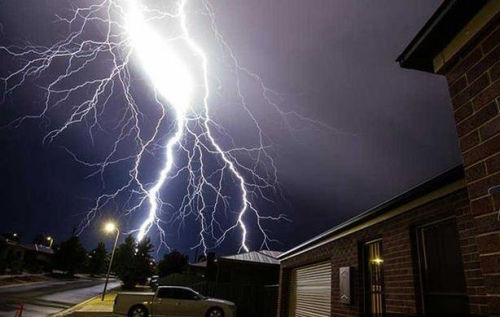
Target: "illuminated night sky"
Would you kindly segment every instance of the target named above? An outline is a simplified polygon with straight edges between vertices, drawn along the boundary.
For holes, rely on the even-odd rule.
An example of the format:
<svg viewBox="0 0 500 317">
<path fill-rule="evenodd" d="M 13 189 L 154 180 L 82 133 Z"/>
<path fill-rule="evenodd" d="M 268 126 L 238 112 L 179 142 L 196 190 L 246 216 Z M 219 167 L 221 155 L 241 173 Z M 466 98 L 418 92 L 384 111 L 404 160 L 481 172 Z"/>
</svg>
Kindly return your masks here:
<svg viewBox="0 0 500 317">
<path fill-rule="evenodd" d="M 155 47 L 174 60 L 157 38 L 136 36 L 136 42 L 142 48 L 144 64 L 138 56 L 131 58 L 126 86 L 141 113 L 138 123 L 144 141 L 156 136 L 145 150 L 137 169 L 139 184 L 96 210 L 89 225 L 84 220 L 102 194 L 113 192 L 128 181 L 139 149 L 133 139 L 124 138 L 110 161 L 116 162 L 104 170 L 76 161 L 103 162 L 123 132 L 124 94 L 117 89 L 110 96 L 96 128 L 91 119 L 69 128 L 52 140 L 50 132 L 63 126 L 74 111 L 71 106 L 92 96 L 92 89 L 82 89 L 53 108 L 44 118 L 24 120 L 19 126 L 5 126 L 22 116 L 42 112 L 46 95 L 43 89 L 65 71 L 65 63 L 56 60 L 41 76 L 29 78 L 5 98 L 0 107 L 0 153 L 2 217 L 0 231 L 19 231 L 28 242 L 38 232 L 51 234 L 58 240 L 66 238 L 72 231 L 82 229 L 81 237 L 88 248 L 105 237 L 99 229 L 104 219 L 117 218 L 125 232 L 158 222 L 165 231 L 164 239 L 170 247 L 186 252 L 196 245 L 216 246 L 217 253 L 232 253 L 244 248 L 259 249 L 267 240 L 269 248 L 283 250 L 406 190 L 459 163 L 460 159 L 445 80 L 428 74 L 401 70 L 394 59 L 439 4 L 434 1 L 386 1 L 360 4 L 349 1 L 209 1 L 213 20 L 205 15 L 203 2 L 190 0 L 186 8 L 187 30 L 209 60 L 207 82 L 210 89 L 210 123 L 204 127 L 207 112 L 203 105 L 203 67 L 198 54 L 186 40 L 180 54 L 194 83 L 190 101 L 194 106 L 185 117 L 192 125 L 186 124 L 186 142 L 174 152 L 177 160 L 172 169 L 188 166 L 190 171 L 197 171 L 202 165 L 205 172 L 171 179 L 158 190 L 164 205 L 158 208 L 157 221 L 144 222 L 152 206 L 148 196 L 165 164 L 165 144 L 176 135 L 175 105 L 184 103 L 182 81 L 161 77 L 165 72 L 150 73 L 170 65 L 157 56 Z M 5 1 L 0 4 L 1 46 L 28 43 L 47 46 L 68 37 L 69 27 L 56 18 L 72 16 L 70 1 Z M 204 175 L 216 175 L 228 204 L 216 204 L 218 191 L 190 195 L 197 201 L 185 204 L 186 189 L 196 192 Z M 71 87 L 100 76 L 109 66 L 111 59 L 101 58 L 78 76 L 69 77 L 62 87 Z M 242 216 L 242 184 L 228 162 L 233 162 L 248 183 L 245 188 L 258 193 L 249 198 L 250 209 Z M 171 39 L 184 31 L 175 20 L 154 26 L 162 38 Z M 0 77 L 8 76 L 23 60 L 0 52 Z M 107 31 L 96 24 L 84 32 L 83 37 L 96 40 L 105 37 Z M 152 78 L 175 85 L 175 94 L 162 92 Z M 163 1 L 161 8 L 166 12 L 176 12 L 176 1 Z M 157 246 L 162 235 L 155 226 L 148 232 Z M 159 107 L 155 88 L 171 106 Z M 271 221 L 265 217 L 279 217 L 283 212 L 290 221 Z M 219 215 L 205 222 L 199 217 L 213 212 Z M 202 223 L 209 224 L 205 237 L 199 233 Z M 245 153 L 233 154 L 232 148 L 246 148 Z M 210 28 L 212 20 L 224 41 Z M 210 206 L 206 213 L 197 213 L 205 204 Z M 203 160 L 189 158 L 204 153 Z M 88 6 L 90 2 L 81 1 L 79 6 Z M 174 75 L 182 79 L 182 69 Z M 142 183 L 147 190 L 137 190 Z"/>
</svg>

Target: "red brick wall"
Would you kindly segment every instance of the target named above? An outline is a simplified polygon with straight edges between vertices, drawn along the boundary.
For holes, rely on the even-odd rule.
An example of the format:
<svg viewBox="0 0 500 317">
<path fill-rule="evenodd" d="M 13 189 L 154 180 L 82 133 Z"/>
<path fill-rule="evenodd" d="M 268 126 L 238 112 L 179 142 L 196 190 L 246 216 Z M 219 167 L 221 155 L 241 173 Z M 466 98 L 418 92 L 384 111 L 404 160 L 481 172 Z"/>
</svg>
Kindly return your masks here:
<svg viewBox="0 0 500 317">
<path fill-rule="evenodd" d="M 500 185 L 500 120 L 499 113 L 500 99 L 500 29 L 498 21 L 486 28 L 483 33 L 465 48 L 457 60 L 445 66 L 446 70 L 442 73 L 447 77 L 457 127 L 457 131 L 463 156 L 466 178 L 472 213 L 475 218 L 476 232 L 476 239 L 479 250 L 479 258 L 482 273 L 486 283 L 486 289 L 479 294 L 477 300 L 489 304 L 489 313 L 500 313 L 500 221 L 498 212 L 500 208 L 500 195 L 493 196 L 488 193 L 489 188 Z"/>
<path fill-rule="evenodd" d="M 391 313 L 416 313 L 420 312 L 419 297 L 419 285 L 414 266 L 413 256 L 415 251 L 411 244 L 415 233 L 411 229 L 419 225 L 451 216 L 455 217 L 460 239 L 460 244 L 464 266 L 467 288 L 470 295 L 472 313 L 483 313 L 486 307 L 482 299 L 477 300 L 475 295 L 484 293 L 484 282 L 479 266 L 478 254 L 475 242 L 475 231 L 466 190 L 464 189 L 407 212 L 398 216 L 291 258 L 282 262 L 280 276 L 279 308 L 278 316 L 282 317 L 286 316 L 288 284 L 288 276 L 292 268 L 329 259 L 332 263 L 332 316 L 357 316 L 362 310 L 363 300 L 362 287 L 360 277 L 359 244 L 377 238 L 382 238 L 382 244 L 384 263 L 384 274 L 386 297 L 386 312 Z M 339 268 L 343 266 L 350 266 L 354 269 L 353 278 L 353 305 L 339 304 Z"/>
</svg>

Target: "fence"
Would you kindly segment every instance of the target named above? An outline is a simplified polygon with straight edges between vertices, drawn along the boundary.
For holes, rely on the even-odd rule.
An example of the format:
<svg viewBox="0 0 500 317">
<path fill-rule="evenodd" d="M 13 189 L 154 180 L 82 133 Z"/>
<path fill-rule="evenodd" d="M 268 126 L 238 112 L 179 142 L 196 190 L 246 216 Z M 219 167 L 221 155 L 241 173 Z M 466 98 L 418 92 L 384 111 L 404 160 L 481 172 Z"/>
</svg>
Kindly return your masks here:
<svg viewBox="0 0 500 317">
<path fill-rule="evenodd" d="M 238 317 L 276 317 L 277 307 L 278 286 L 267 286 L 245 285 L 241 285 L 229 283 L 218 283 L 207 281 L 187 285 L 206 296 L 220 298 L 234 302 L 238 308 Z"/>
</svg>

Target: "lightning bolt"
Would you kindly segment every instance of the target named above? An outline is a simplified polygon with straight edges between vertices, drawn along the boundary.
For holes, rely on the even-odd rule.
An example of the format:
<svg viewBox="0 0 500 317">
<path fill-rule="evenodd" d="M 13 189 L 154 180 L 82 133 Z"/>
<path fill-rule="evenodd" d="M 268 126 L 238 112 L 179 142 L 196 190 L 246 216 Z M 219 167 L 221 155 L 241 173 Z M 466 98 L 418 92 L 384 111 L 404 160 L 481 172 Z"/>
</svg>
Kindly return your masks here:
<svg viewBox="0 0 500 317">
<path fill-rule="evenodd" d="M 273 202 L 272 195 L 280 195 L 276 166 L 258 121 L 246 101 L 241 84 L 241 75 L 254 80 L 260 88 L 264 100 L 283 117 L 286 125 L 290 127 L 290 118 L 319 123 L 294 112 L 283 112 L 278 105 L 279 94 L 266 87 L 258 75 L 241 66 L 232 50 L 216 27 L 214 10 L 208 1 L 200 0 L 201 8 L 209 20 L 210 28 L 217 42 L 228 57 L 236 80 L 236 91 L 240 105 L 255 126 L 257 139 L 254 146 L 238 146 L 226 130 L 212 118 L 210 105 L 211 95 L 209 57 L 190 32 L 187 9 L 189 0 L 179 0 L 159 7 L 147 7 L 137 0 L 103 0 L 74 9 L 68 17 L 58 16 L 58 21 L 70 27 L 67 36 L 51 45 L 18 45 L 0 46 L 0 54 L 17 62 L 18 67 L 1 78 L 3 102 L 31 78 L 35 80 L 44 78 L 44 100 L 41 112 L 17 118 L 12 124 L 16 127 L 29 119 L 47 119 L 63 105 L 69 113 L 64 121 L 45 135 L 44 141 L 52 142 L 70 128 L 79 124 L 87 126 L 90 139 L 94 142 L 96 134 L 107 130 L 103 116 L 116 108 L 116 98 L 120 97 L 124 106 L 120 109 L 111 126 L 118 136 L 103 160 L 95 162 L 83 159 L 68 148 L 64 148 L 76 161 L 95 170 L 88 177 L 99 175 L 105 185 L 105 170 L 128 163 L 127 179 L 120 185 L 97 198 L 82 222 L 81 231 L 87 227 L 100 211 L 116 200 L 126 201 L 123 205 L 124 215 L 140 212 L 145 213 L 138 228 L 130 230 L 141 240 L 155 227 L 158 231 L 162 245 L 168 247 L 164 223 L 178 223 L 180 229 L 186 220 L 193 219 L 200 225 L 199 242 L 193 248 L 202 247 L 203 251 L 220 246 L 233 231 L 239 231 L 239 251 L 250 251 L 249 234 L 262 236 L 261 248 L 269 248 L 269 243 L 273 241 L 263 223 L 267 221 L 287 220 L 283 214 L 263 215 L 257 208 L 257 201 Z M 138 102 L 134 88 L 136 62 L 155 91 L 151 103 L 159 114 L 153 125 L 145 123 L 144 106 Z M 184 175 L 187 185 L 181 204 L 177 209 L 165 200 L 163 191 L 167 184 Z M 160 152 L 161 168 L 152 180 L 141 174 L 145 157 Z M 254 215 L 256 230 L 252 231 L 246 221 L 250 215 Z M 123 148 L 133 143 L 133 150 L 123 156 Z M 221 145 L 220 138 L 225 138 L 228 145 Z M 234 192 L 239 193 L 235 200 L 230 195 Z M 164 210 L 174 209 L 165 216 Z M 236 186 L 228 189 L 227 182 Z"/>
</svg>

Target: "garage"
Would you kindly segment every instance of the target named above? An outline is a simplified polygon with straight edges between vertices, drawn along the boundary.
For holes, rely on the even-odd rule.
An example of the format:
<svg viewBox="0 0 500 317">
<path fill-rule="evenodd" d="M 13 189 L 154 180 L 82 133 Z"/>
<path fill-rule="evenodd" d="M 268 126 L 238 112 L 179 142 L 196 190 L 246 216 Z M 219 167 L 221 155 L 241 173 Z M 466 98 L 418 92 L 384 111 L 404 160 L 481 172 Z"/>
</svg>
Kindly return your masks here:
<svg viewBox="0 0 500 317">
<path fill-rule="evenodd" d="M 292 270 L 290 278 L 289 299 L 289 317 L 329 317 L 331 309 L 331 262 L 322 262 L 316 264 L 300 267 Z"/>
</svg>

